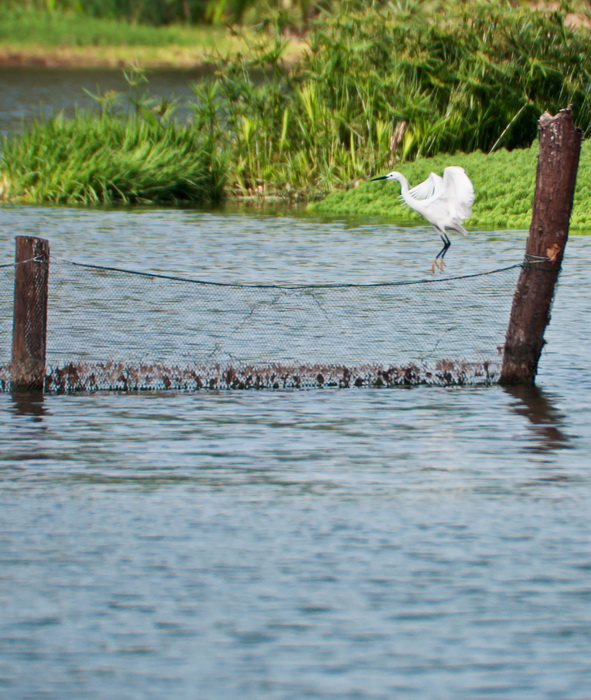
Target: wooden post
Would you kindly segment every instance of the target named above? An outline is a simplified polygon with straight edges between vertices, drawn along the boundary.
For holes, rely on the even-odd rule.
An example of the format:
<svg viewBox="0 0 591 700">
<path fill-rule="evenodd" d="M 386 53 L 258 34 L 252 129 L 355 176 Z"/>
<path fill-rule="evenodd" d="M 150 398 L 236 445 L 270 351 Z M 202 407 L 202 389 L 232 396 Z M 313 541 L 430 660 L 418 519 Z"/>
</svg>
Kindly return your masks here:
<svg viewBox="0 0 591 700">
<path fill-rule="evenodd" d="M 12 354 L 11 369 L 12 390 L 17 391 L 43 391 L 45 378 L 49 262 L 49 244 L 47 240 L 26 236 L 16 236 L 15 292 L 14 297 Z"/>
<path fill-rule="evenodd" d="M 540 356 L 544 343 L 544 333 L 550 318 L 550 311 L 568 236 L 569 221 L 572 207 L 581 143 L 581 131 L 573 126 L 571 107 L 553 117 L 548 113 L 544 113 L 538 122 L 539 151 L 532 219 L 527 242 L 525 261 L 518 280 L 507 333 L 500 379 L 500 384 L 534 384 Z"/>
</svg>

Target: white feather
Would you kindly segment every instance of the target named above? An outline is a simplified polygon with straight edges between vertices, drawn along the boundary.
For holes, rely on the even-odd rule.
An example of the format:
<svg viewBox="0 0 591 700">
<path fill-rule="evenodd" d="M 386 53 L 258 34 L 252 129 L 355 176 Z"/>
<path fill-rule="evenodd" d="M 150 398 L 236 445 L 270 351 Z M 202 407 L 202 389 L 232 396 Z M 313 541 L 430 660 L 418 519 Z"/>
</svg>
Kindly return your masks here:
<svg viewBox="0 0 591 700">
<path fill-rule="evenodd" d="M 401 199 L 412 209 L 421 215 L 431 224 L 441 236 L 444 246 L 435 259 L 433 263 L 432 269 L 444 267 L 443 259 L 450 245 L 446 230 L 454 231 L 463 235 L 468 234 L 462 222 L 472 215 L 472 206 L 475 199 L 474 186 L 462 167 L 456 166 L 449 166 L 444 169 L 443 177 L 433 173 L 423 182 L 411 188 L 407 180 L 401 173 L 394 171 L 385 176 L 376 179 L 397 180 L 401 186 Z"/>
</svg>

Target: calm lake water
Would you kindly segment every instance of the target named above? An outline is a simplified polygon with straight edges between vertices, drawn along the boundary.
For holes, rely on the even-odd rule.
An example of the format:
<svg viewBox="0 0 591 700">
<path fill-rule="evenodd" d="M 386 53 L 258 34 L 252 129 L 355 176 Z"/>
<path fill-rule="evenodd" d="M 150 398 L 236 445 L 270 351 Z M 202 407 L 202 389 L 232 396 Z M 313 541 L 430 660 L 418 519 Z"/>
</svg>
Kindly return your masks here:
<svg viewBox="0 0 591 700">
<path fill-rule="evenodd" d="M 591 241 L 578 236 L 569 244 L 536 390 L 510 390 L 494 387 L 122 394 L 35 397 L 0 395 L 0 696 L 8 698 L 415 698 L 585 698 L 591 693 L 591 609 L 591 431 L 589 349 L 591 345 Z M 424 277 L 439 241 L 426 227 L 405 228 L 378 221 L 322 220 L 302 214 L 144 210 L 111 212 L 11 206 L 0 208 L 0 263 L 12 260 L 15 234 L 44 235 L 58 258 L 221 281 L 298 283 L 387 281 Z M 450 274 L 467 274 L 521 261 L 526 233 L 500 230 L 454 240 L 447 258 Z"/>
<path fill-rule="evenodd" d="M 98 104 L 85 90 L 97 96 L 112 91 L 129 94 L 129 87 L 121 70 L 90 68 L 55 69 L 0 66 L 0 135 L 14 133 L 20 130 L 25 122 L 34 118 L 44 118 L 61 111 L 72 115 L 76 106 L 83 109 L 96 109 Z M 201 72 L 197 70 L 178 70 L 158 69 L 147 72 L 148 84 L 141 84 L 136 89 L 136 94 L 146 94 L 156 97 L 177 99 L 184 103 L 194 97 L 190 85 L 199 80 Z"/>
</svg>

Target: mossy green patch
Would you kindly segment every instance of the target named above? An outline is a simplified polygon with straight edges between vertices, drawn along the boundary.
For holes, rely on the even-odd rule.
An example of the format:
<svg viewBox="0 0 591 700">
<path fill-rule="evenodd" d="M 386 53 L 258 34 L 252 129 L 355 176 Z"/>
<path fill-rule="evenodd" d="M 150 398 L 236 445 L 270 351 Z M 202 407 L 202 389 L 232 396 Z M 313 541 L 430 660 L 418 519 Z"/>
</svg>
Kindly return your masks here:
<svg viewBox="0 0 591 700">
<path fill-rule="evenodd" d="M 431 158 L 423 158 L 399 167 L 412 185 L 422 182 L 432 171 L 441 174 L 444 168 L 451 165 L 458 165 L 465 168 L 475 187 L 476 199 L 473 209 L 473 215 L 466 223 L 469 228 L 486 228 L 490 227 L 528 229 L 530 225 L 536 175 L 538 146 L 537 141 L 531 148 L 510 151 L 502 150 L 488 155 L 481 152 L 467 154 L 441 155 Z M 399 200 L 400 188 L 397 182 L 381 181 L 375 182 L 365 181 L 355 188 L 336 191 L 327 196 L 324 200 L 309 204 L 308 209 L 313 212 L 333 215 L 364 216 L 377 216 L 409 221 L 424 222 L 422 218 Z M 573 209 L 571 219 L 571 232 L 580 234 L 591 233 L 591 143 L 583 142 Z"/>
</svg>

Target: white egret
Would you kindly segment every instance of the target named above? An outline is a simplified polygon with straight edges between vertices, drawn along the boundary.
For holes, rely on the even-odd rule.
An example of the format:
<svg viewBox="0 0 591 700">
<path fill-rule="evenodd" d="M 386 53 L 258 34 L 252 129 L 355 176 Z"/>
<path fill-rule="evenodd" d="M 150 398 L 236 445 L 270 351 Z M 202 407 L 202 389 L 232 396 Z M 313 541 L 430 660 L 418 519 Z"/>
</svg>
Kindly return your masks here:
<svg viewBox="0 0 591 700">
<path fill-rule="evenodd" d="M 423 182 L 411 189 L 408 181 L 400 172 L 394 171 L 384 176 L 373 178 L 372 181 L 383 180 L 397 180 L 401 186 L 401 199 L 411 208 L 416 211 L 432 224 L 442 239 L 443 247 L 436 256 L 432 265 L 432 273 L 438 266 L 441 271 L 445 268 L 444 257 L 451 244 L 446 232 L 447 230 L 466 235 L 467 231 L 463 225 L 463 221 L 471 216 L 472 212 L 471 208 L 475 198 L 473 185 L 462 167 L 451 166 L 444 169 L 443 177 L 433 173 Z"/>
</svg>

